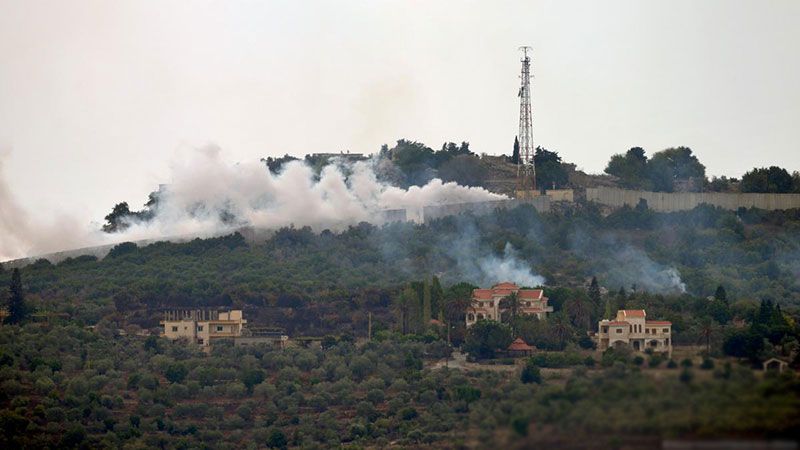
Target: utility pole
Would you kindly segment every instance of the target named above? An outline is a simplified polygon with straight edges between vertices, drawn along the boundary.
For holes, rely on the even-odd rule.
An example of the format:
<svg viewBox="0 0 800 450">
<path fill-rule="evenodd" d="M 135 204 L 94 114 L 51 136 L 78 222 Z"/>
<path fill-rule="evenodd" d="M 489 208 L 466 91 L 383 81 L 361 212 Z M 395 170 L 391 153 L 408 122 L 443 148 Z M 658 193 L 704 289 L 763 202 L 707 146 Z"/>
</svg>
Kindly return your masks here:
<svg viewBox="0 0 800 450">
<path fill-rule="evenodd" d="M 518 95 L 520 99 L 519 138 L 519 158 L 517 166 L 517 197 L 524 198 L 529 198 L 536 195 L 536 181 L 534 159 L 534 152 L 530 87 L 530 65 L 531 59 L 528 53 L 532 48 L 528 46 L 522 46 L 518 48 L 523 52 L 521 74 L 521 85 Z"/>
</svg>

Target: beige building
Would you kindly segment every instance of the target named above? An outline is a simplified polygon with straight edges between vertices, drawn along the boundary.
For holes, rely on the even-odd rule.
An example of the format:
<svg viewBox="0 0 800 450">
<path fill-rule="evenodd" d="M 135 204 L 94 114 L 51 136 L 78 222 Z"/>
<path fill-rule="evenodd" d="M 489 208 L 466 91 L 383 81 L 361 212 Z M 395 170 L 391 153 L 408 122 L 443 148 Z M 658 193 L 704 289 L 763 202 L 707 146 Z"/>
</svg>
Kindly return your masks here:
<svg viewBox="0 0 800 450">
<path fill-rule="evenodd" d="M 663 321 L 647 320 L 645 310 L 618 310 L 615 320 L 601 320 L 598 325 L 598 332 L 596 336 L 598 350 L 601 351 L 622 346 L 629 347 L 633 350 L 642 352 L 648 349 L 657 352 L 672 354 L 672 343 L 671 322 Z"/>
<path fill-rule="evenodd" d="M 210 346 L 213 340 L 224 338 L 232 339 L 241 336 L 246 322 L 243 318 L 242 310 L 231 310 L 226 312 L 201 310 L 189 310 L 187 311 L 170 311 L 165 313 L 164 319 L 160 322 L 164 329 L 163 336 L 170 339 L 184 339 L 203 346 Z"/>
<path fill-rule="evenodd" d="M 472 302 L 466 313 L 466 325 L 471 326 L 479 320 L 489 320 L 500 321 L 502 312 L 506 311 L 501 302 L 512 293 L 516 293 L 519 300 L 518 311 L 520 315 L 535 315 L 540 319 L 545 319 L 547 314 L 553 311 L 552 307 L 548 305 L 548 298 L 543 295 L 543 289 L 521 289 L 515 284 L 508 281 L 494 285 L 491 289 L 473 289 Z"/>
</svg>

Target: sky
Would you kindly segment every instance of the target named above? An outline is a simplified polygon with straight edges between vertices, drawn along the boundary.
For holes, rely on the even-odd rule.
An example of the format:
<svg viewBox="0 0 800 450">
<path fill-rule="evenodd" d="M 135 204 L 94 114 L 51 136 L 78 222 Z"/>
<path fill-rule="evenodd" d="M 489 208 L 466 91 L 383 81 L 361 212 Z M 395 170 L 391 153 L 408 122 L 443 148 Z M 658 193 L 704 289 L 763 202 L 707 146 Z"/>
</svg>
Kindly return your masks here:
<svg viewBox="0 0 800 450">
<path fill-rule="evenodd" d="M 800 168 L 800 2 L 792 0 L 639 1 L 338 1 L 0 0 L 0 163 L 7 191 L 32 217 L 51 218 L 65 211 L 87 222 L 98 221 L 120 200 L 138 209 L 159 183 L 169 183 L 170 168 L 197 148 L 215 143 L 232 163 L 279 155 L 337 151 L 370 153 L 403 137 L 437 148 L 445 141 L 468 141 L 475 152 L 491 154 L 509 153 L 518 129 L 519 45 L 532 45 L 534 141 L 589 172 L 600 173 L 611 155 L 639 145 L 651 153 L 673 146 L 690 146 L 712 175 L 738 176 L 754 166 L 780 165 L 792 171 Z"/>
</svg>

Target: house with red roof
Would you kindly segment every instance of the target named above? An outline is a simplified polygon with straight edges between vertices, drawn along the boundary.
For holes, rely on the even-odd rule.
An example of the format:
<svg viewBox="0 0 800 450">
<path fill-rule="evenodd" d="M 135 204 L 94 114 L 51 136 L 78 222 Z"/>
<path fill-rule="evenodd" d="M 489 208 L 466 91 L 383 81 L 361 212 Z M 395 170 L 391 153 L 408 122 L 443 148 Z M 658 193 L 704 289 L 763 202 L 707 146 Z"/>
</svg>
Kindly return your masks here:
<svg viewBox="0 0 800 450">
<path fill-rule="evenodd" d="M 474 289 L 472 295 L 472 302 L 466 313 L 466 323 L 468 327 L 480 320 L 491 320 L 500 321 L 502 313 L 509 309 L 502 301 L 512 293 L 517 293 L 518 303 L 518 315 L 535 315 L 540 319 L 545 319 L 547 314 L 553 311 L 552 307 L 548 305 L 548 298 L 544 296 L 542 289 L 522 289 L 512 282 L 501 282 L 488 289 Z"/>
<path fill-rule="evenodd" d="M 601 320 L 598 325 L 598 332 L 596 336 L 598 351 L 604 351 L 609 348 L 628 347 L 635 351 L 643 352 L 648 349 L 656 352 L 672 354 L 672 344 L 671 321 L 647 320 L 645 310 L 618 310 L 615 320 Z"/>
</svg>

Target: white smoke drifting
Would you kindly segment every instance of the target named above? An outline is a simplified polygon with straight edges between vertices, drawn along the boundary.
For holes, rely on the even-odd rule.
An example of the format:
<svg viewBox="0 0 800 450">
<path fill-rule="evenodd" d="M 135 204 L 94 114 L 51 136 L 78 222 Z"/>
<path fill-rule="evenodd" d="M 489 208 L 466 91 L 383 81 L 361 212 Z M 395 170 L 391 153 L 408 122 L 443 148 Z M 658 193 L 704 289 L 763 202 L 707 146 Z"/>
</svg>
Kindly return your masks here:
<svg viewBox="0 0 800 450">
<path fill-rule="evenodd" d="M 530 265 L 521 260 L 513 247 L 510 243 L 506 243 L 502 258 L 493 255 L 478 259 L 478 266 L 483 274 L 484 283 L 482 285 L 488 286 L 499 282 L 510 281 L 515 283 L 520 286 L 533 287 L 544 285 L 545 279 L 541 276 L 532 273 Z"/>
<path fill-rule="evenodd" d="M 686 293 L 686 285 L 682 282 L 680 274 L 674 267 L 669 267 L 655 262 L 643 251 L 626 244 L 622 249 L 611 255 L 612 267 L 609 271 L 609 279 L 624 280 L 629 286 L 635 284 L 639 289 L 655 293 Z"/>
<path fill-rule="evenodd" d="M 52 220 L 43 221 L 34 219 L 22 206 L 16 199 L 6 181 L 4 170 L 4 162 L 9 153 L 0 150 L 0 261 L 35 254 L 39 254 L 65 248 L 76 248 L 102 241 L 101 233 L 90 229 L 89 225 L 82 226 L 79 220 L 64 213 L 58 213 L 52 214 Z"/>
<path fill-rule="evenodd" d="M 228 233 L 245 226 L 270 229 L 286 226 L 309 226 L 318 231 L 325 229 L 339 230 L 363 221 L 379 224 L 383 221 L 381 211 L 393 209 L 408 209 L 412 216 L 424 206 L 496 200 L 506 198 L 481 188 L 467 187 L 435 179 L 424 186 L 402 189 L 378 181 L 372 161 L 357 162 L 345 168 L 334 164 L 326 166 L 317 178 L 312 168 L 300 161 L 287 162 L 279 174 L 270 173 L 262 162 L 254 161 L 231 165 L 225 162 L 218 147 L 208 146 L 173 164 L 170 180 L 161 190 L 154 217 L 147 221 L 127 219 L 129 227 L 124 232 L 109 234 L 85 231 L 65 234 L 58 226 L 37 228 L 17 204 L 0 177 L 0 232 L 5 233 L 0 243 L 0 258 L 4 259 L 117 242 L 174 238 L 207 237 Z M 59 225 L 78 223 L 72 219 L 60 221 Z M 64 235 L 75 236 L 64 241 Z"/>
</svg>

